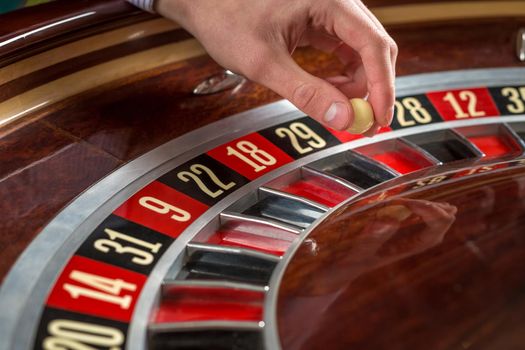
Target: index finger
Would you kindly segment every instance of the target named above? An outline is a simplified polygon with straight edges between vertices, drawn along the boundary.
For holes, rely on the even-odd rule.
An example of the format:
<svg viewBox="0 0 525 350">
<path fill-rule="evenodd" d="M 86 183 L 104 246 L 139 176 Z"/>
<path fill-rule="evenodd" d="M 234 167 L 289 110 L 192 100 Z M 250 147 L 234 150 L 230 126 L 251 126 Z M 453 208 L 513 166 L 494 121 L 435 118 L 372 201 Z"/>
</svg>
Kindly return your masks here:
<svg viewBox="0 0 525 350">
<path fill-rule="evenodd" d="M 334 17 L 334 26 L 335 34 L 349 46 L 358 52 L 362 59 L 367 79 L 367 83 L 369 94 L 369 101 L 373 108 L 375 117 L 378 123 L 383 126 L 388 126 L 392 118 L 395 98 L 394 74 L 393 63 L 391 57 L 391 50 L 392 42 L 387 33 L 376 26 L 360 7 L 352 2 L 345 2 L 343 10 L 339 9 L 335 10 Z"/>
</svg>

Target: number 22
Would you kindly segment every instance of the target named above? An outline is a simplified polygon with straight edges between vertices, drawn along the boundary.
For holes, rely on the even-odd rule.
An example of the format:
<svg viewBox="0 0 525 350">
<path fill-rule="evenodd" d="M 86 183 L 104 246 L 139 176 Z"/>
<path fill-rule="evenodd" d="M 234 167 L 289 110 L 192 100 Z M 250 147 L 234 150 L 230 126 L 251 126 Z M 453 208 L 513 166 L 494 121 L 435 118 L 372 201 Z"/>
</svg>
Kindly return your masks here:
<svg viewBox="0 0 525 350">
<path fill-rule="evenodd" d="M 220 180 L 212 170 L 205 166 L 201 164 L 194 164 L 190 166 L 190 171 L 183 171 L 178 173 L 177 176 L 181 181 L 188 182 L 193 180 L 197 185 L 204 193 L 212 198 L 216 198 L 222 194 L 236 185 L 236 182 L 230 182 L 226 184 Z M 214 191 L 207 186 L 201 179 L 199 176 L 203 174 L 204 172 L 212 181 L 215 184 L 220 188 Z"/>
</svg>

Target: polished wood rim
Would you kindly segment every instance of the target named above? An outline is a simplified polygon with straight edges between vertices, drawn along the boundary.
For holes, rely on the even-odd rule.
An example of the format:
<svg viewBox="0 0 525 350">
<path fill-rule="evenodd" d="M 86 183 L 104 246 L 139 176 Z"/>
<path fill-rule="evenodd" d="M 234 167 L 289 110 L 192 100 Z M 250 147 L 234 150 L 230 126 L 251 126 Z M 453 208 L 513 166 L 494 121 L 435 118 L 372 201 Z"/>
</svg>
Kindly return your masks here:
<svg viewBox="0 0 525 350">
<path fill-rule="evenodd" d="M 204 48 L 186 32 L 180 30 L 177 25 L 162 19 L 155 19 L 86 38 L 39 54 L 12 64 L 0 69 L 0 126 L 13 122 L 44 107 L 107 83 L 162 66 L 179 62 L 206 54 Z M 372 7 L 372 10 L 386 26 L 390 26 L 471 19 L 480 19 L 525 16 L 525 1 L 462 1 L 453 2 L 410 4 Z M 127 43 L 137 43 L 134 48 L 123 50 L 121 46 Z"/>
<path fill-rule="evenodd" d="M 175 24 L 160 18 L 128 26 L 67 44 L 55 49 L 50 50 L 19 61 L 0 69 L 0 86 L 8 82 L 19 78 L 56 64 L 96 51 L 104 49 L 130 41 L 137 40 L 157 34 L 168 32 L 178 28 Z"/>
<path fill-rule="evenodd" d="M 411 4 L 373 8 L 371 9 L 384 25 L 392 25 L 411 24 L 460 20 L 491 18 L 514 17 L 525 16 L 525 2 L 519 1 L 457 1 L 423 4 Z"/>
<path fill-rule="evenodd" d="M 43 107 L 112 81 L 155 68 L 160 66 L 178 62 L 201 55 L 204 51 L 201 45 L 195 40 L 188 40 L 163 46 L 100 64 L 94 67 L 79 71 L 28 91 L 10 99 L 0 104 L 0 126 L 13 121 L 38 110 Z"/>
</svg>

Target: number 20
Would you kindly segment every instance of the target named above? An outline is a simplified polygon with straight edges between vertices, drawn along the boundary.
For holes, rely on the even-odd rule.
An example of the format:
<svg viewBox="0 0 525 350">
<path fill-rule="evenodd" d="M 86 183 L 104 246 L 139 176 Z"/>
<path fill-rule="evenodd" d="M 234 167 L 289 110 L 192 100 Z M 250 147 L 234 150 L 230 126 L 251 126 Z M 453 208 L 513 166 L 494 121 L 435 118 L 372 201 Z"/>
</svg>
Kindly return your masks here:
<svg viewBox="0 0 525 350">
<path fill-rule="evenodd" d="M 124 336 L 120 330 L 105 326 L 63 319 L 51 321 L 47 328 L 51 336 L 44 339 L 43 344 L 43 349 L 48 350 L 90 350 L 95 349 L 91 346 L 108 348 L 112 350 L 120 350 L 125 340 Z"/>
</svg>

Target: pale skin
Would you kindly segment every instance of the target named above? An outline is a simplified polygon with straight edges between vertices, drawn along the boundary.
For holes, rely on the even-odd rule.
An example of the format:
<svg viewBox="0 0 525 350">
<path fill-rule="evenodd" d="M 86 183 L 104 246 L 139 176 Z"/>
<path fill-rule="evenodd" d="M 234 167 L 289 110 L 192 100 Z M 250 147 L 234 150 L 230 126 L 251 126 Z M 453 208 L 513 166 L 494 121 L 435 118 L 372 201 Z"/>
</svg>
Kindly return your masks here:
<svg viewBox="0 0 525 350">
<path fill-rule="evenodd" d="M 388 126 L 392 120 L 394 105 L 394 88 L 395 66 L 398 50 L 395 43 L 378 20 L 360 0 L 275 0 L 253 1 L 229 0 L 214 1 L 200 0 L 157 0 L 156 11 L 180 24 L 197 38 L 216 61 L 225 68 L 242 75 L 275 91 L 309 116 L 330 127 L 343 131 L 353 124 L 354 114 L 348 98 L 367 97 L 373 108 L 375 120 L 374 126 L 367 132 L 368 137 L 374 135 L 381 126 Z M 340 76 L 322 78 L 309 74 L 294 61 L 291 55 L 296 47 L 309 45 L 337 56 L 346 67 Z"/>
</svg>

